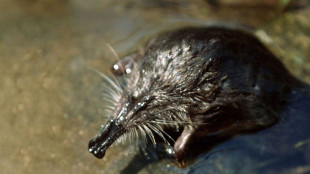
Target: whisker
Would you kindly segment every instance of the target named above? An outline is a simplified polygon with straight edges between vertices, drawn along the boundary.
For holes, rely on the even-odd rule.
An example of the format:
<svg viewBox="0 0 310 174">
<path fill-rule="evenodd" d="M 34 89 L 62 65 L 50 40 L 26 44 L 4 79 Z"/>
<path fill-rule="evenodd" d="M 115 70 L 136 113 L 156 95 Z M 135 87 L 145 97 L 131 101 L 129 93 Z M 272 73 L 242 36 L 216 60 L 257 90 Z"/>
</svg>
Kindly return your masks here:
<svg viewBox="0 0 310 174">
<path fill-rule="evenodd" d="M 139 137 L 138 129 L 134 129 L 136 128 L 132 129 L 134 130 L 135 135 L 138 140 L 140 136 Z"/>
<path fill-rule="evenodd" d="M 148 123 L 164 124 L 193 124 L 200 125 L 211 124 L 209 123 L 198 122 L 186 121 L 175 121 L 161 120 L 158 120 L 154 121 L 148 121 Z"/>
<path fill-rule="evenodd" d="M 109 110 L 105 109 L 103 110 L 105 114 L 104 113 L 103 118 L 108 119 L 109 118 L 109 114 L 110 116 L 113 112 Z"/>
<path fill-rule="evenodd" d="M 123 91 L 123 84 L 122 86 L 120 82 L 115 75 L 113 73 L 109 72 L 109 76 L 110 74 L 111 76 L 118 86 L 120 87 L 121 91 Z"/>
<path fill-rule="evenodd" d="M 113 106 L 107 105 L 103 106 L 107 108 L 107 109 L 114 110 L 116 108 Z"/>
<path fill-rule="evenodd" d="M 171 140 L 174 142 L 176 141 L 167 133 L 167 132 L 162 129 L 162 127 L 159 127 L 161 126 L 156 124 L 153 126 L 155 126 L 163 133 Z M 169 143 L 168 142 L 168 144 L 169 144 Z"/>
<path fill-rule="evenodd" d="M 131 129 L 127 132 L 129 133 L 128 137 L 130 145 L 131 144 L 133 144 L 134 136 L 134 131 L 133 133 L 134 129 Z"/>
<path fill-rule="evenodd" d="M 117 102 L 115 98 L 114 98 L 108 93 L 103 93 L 101 94 L 102 96 L 104 101 L 106 101 L 113 104 L 114 105 L 116 105 Z"/>
<path fill-rule="evenodd" d="M 120 99 L 121 95 L 113 90 L 113 89 L 108 86 L 106 85 L 108 84 L 104 84 L 104 88 L 107 89 L 108 94 L 111 95 L 111 99 L 115 100 L 115 103 Z"/>
<path fill-rule="evenodd" d="M 120 59 L 115 50 L 109 43 L 106 43 L 106 44 L 109 49 L 113 54 L 116 59 L 116 62 L 120 62 Z M 126 71 L 122 64 L 120 64 L 122 69 L 124 69 L 122 70 Z M 129 75 L 125 72 L 124 73 L 127 78 L 128 76 Z"/>
<path fill-rule="evenodd" d="M 164 136 L 160 131 L 160 129 L 159 131 L 156 127 L 149 123 L 146 123 L 150 129 L 151 129 L 159 136 L 160 136 L 165 143 L 167 142 L 166 138 Z"/>
<path fill-rule="evenodd" d="M 113 80 L 110 79 L 112 78 L 110 78 L 103 73 L 96 69 L 92 68 L 91 69 L 97 73 L 108 82 L 109 82 L 110 85 L 114 88 L 115 88 L 116 91 L 120 93 L 118 94 L 121 95 L 120 91 L 121 93 L 122 91 L 121 87 L 116 84 Z"/>
<path fill-rule="evenodd" d="M 142 124 L 142 126 L 147 134 L 150 138 L 154 145 L 156 145 L 155 137 L 154 136 L 152 131 L 144 124 Z"/>
<path fill-rule="evenodd" d="M 139 125 L 137 125 L 137 127 L 140 131 L 142 137 L 143 136 L 144 139 L 146 137 L 146 133 L 143 128 Z"/>
<path fill-rule="evenodd" d="M 117 94 L 115 89 L 114 88 L 110 88 L 112 87 L 105 81 L 103 82 L 104 88 L 105 89 L 109 90 L 106 92 L 109 92 L 109 94 L 112 93 Z"/>
<path fill-rule="evenodd" d="M 118 62 L 120 59 L 115 50 L 109 43 L 106 43 L 106 45 L 110 50 L 113 54 L 117 60 Z"/>
<path fill-rule="evenodd" d="M 117 63 L 118 61 L 119 63 L 120 59 L 115 50 L 109 43 L 106 43 L 106 45 L 112 53 L 116 59 Z M 120 83 L 117 79 L 113 73 L 112 72 L 112 76 L 114 79 L 119 85 L 121 87 Z M 125 68 L 123 67 L 122 67 L 123 69 Z"/>
<path fill-rule="evenodd" d="M 115 107 L 113 103 L 109 103 L 104 105 L 103 104 L 103 109 L 105 114 L 104 115 L 105 118 L 109 118 L 107 117 L 110 116 L 113 112 L 115 109 Z"/>
<path fill-rule="evenodd" d="M 177 109 L 175 108 L 167 108 L 165 109 L 164 109 L 160 111 L 154 113 L 154 115 L 160 114 L 166 112 L 170 111 L 174 111 Z"/>
</svg>

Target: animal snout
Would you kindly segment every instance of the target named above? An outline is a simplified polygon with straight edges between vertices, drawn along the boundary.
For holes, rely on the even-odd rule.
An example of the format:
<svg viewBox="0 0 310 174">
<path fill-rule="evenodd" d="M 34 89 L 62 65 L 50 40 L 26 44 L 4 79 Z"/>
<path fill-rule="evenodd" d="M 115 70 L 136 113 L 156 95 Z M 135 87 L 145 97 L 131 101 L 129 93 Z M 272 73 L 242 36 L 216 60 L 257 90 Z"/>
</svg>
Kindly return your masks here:
<svg viewBox="0 0 310 174">
<path fill-rule="evenodd" d="M 120 134 L 120 130 L 119 126 L 115 124 L 112 120 L 111 120 L 106 123 L 106 124 L 100 131 L 98 135 L 89 142 L 88 148 L 91 153 L 98 158 L 103 158 L 107 149 L 110 147 L 113 142 L 117 139 Z"/>
</svg>

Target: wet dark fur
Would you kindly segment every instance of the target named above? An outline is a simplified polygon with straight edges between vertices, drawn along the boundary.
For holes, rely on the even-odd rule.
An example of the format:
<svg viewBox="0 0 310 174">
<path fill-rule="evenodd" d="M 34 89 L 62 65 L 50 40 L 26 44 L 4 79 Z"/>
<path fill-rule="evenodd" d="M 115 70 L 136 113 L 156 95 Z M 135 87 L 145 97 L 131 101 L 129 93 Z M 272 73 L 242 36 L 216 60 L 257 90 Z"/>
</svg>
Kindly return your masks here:
<svg viewBox="0 0 310 174">
<path fill-rule="evenodd" d="M 117 139 L 121 136 L 128 133 L 135 133 L 153 144 L 165 144 L 167 149 L 173 149 L 172 155 L 179 163 L 181 167 L 185 167 L 185 161 L 193 155 L 197 145 L 203 144 L 201 138 L 208 138 L 209 142 L 216 139 L 226 139 L 237 134 L 248 133 L 268 127 L 276 123 L 279 119 L 279 113 L 286 103 L 286 95 L 290 92 L 291 88 L 297 85 L 297 81 L 289 74 L 280 61 L 253 36 L 240 31 L 221 28 L 196 28 L 192 27 L 165 33 L 149 41 L 143 54 L 135 57 L 129 66 L 133 68 L 127 79 L 120 98 L 110 120 L 95 138 L 89 144 L 90 151 L 99 158 L 103 157 L 107 148 Z"/>
</svg>

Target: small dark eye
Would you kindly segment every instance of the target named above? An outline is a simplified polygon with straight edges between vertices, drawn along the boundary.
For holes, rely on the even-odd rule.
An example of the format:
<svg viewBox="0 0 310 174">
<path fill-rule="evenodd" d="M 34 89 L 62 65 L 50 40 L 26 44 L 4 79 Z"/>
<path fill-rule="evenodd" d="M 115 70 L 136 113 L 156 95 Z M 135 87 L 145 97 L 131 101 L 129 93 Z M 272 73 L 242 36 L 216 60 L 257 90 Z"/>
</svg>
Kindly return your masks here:
<svg viewBox="0 0 310 174">
<path fill-rule="evenodd" d="M 123 71 L 124 73 L 124 68 L 117 63 L 116 63 L 112 66 L 111 70 L 113 74 L 118 75 L 122 75 Z"/>
<path fill-rule="evenodd" d="M 138 99 L 136 98 L 131 94 L 128 95 L 128 101 L 131 103 L 133 103 Z"/>
</svg>

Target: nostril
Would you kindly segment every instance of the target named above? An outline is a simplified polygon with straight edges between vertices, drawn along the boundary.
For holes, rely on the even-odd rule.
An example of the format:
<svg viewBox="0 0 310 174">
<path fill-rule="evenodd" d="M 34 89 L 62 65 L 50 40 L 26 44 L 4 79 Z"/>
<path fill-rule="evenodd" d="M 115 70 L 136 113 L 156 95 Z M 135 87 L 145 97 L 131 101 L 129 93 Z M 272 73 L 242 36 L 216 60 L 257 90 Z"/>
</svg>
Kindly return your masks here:
<svg viewBox="0 0 310 174">
<path fill-rule="evenodd" d="M 103 158 L 105 154 L 106 151 L 116 139 L 120 136 L 121 132 L 120 126 L 115 124 L 113 120 L 111 122 L 111 120 L 107 122 L 107 123 L 100 131 L 97 136 L 90 140 L 88 147 L 89 152 L 93 154 L 95 157 L 99 158 Z"/>
<path fill-rule="evenodd" d="M 105 155 L 105 150 L 100 150 L 99 152 L 95 153 L 94 152 L 94 156 L 100 159 L 104 157 Z"/>
<path fill-rule="evenodd" d="M 89 142 L 88 147 L 89 152 L 91 152 L 91 153 L 95 151 L 95 150 L 98 146 L 96 142 L 96 139 L 95 138 L 93 139 Z"/>
<path fill-rule="evenodd" d="M 93 139 L 89 142 L 88 149 L 90 153 L 92 153 L 95 157 L 99 158 L 103 158 L 105 154 L 105 150 L 106 152 L 105 148 L 102 148 L 100 144 L 102 143 L 98 142 L 97 138 L 95 138 Z"/>
</svg>

